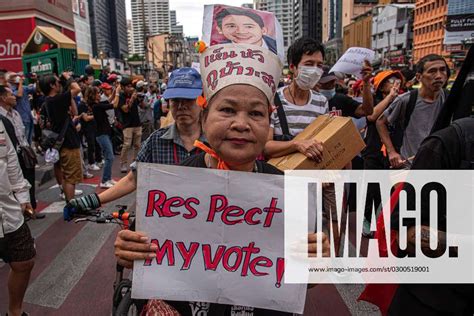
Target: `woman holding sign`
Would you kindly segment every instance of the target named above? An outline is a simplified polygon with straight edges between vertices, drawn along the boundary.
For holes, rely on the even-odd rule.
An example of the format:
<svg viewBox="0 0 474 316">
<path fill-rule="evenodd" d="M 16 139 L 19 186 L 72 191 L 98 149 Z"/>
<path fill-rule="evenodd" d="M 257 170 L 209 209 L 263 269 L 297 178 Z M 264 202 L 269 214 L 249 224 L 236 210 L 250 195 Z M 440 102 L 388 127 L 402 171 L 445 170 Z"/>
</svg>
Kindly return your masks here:
<svg viewBox="0 0 474 316">
<path fill-rule="evenodd" d="M 270 129 L 270 120 L 271 106 L 281 72 L 281 62 L 274 54 L 259 47 L 248 45 L 221 45 L 207 48 L 201 56 L 200 64 L 204 83 L 204 97 L 198 98 L 198 104 L 202 107 L 201 124 L 209 146 L 197 140 L 194 145 L 201 149 L 202 153 L 192 156 L 179 163 L 183 166 L 282 175 L 281 171 L 266 163 L 256 159 L 263 151 Z M 148 305 L 148 311 L 166 308 L 168 315 L 229 315 L 246 313 L 244 315 L 290 315 L 285 312 L 238 306 L 198 302 L 157 301 L 152 299 Z M 115 253 L 120 264 L 132 268 L 134 261 L 156 258 L 158 247 L 150 242 L 148 236 L 143 233 L 124 230 L 119 232 L 115 244 Z M 93 208 L 110 201 L 110 190 L 93 197 Z M 317 253 L 316 234 L 308 234 L 308 250 L 311 256 Z M 323 256 L 328 255 L 329 249 L 328 239 L 323 233 Z M 155 314 L 149 311 L 149 316 Z"/>
<path fill-rule="evenodd" d="M 279 60 L 269 52 L 261 55 L 257 58 L 248 53 L 252 46 L 230 46 L 209 47 L 201 57 L 201 71 L 204 81 L 204 91 L 207 101 L 202 98 L 198 101 L 203 108 L 202 124 L 209 146 L 196 141 L 196 146 L 202 149 L 203 153 L 193 156 L 180 164 L 184 166 L 273 174 L 283 174 L 278 169 L 264 162 L 255 159 L 263 151 L 270 127 L 271 104 L 281 72 L 281 65 Z M 132 267 L 134 260 L 142 260 L 156 257 L 157 246 L 150 243 L 146 235 L 140 232 L 122 231 L 117 236 L 115 245 L 117 257 L 123 266 Z M 195 302 L 170 302 L 168 304 L 184 315 L 192 315 L 192 311 L 201 310 L 207 312 L 202 315 L 228 315 L 244 311 L 249 315 L 282 315 L 287 314 L 282 312 L 246 307 L 215 304 L 206 304 Z M 309 253 L 316 253 L 316 234 L 309 234 Z M 327 238 L 323 235 L 323 254 L 330 250 Z M 216 60 L 216 54 L 221 54 L 229 59 Z"/>
</svg>

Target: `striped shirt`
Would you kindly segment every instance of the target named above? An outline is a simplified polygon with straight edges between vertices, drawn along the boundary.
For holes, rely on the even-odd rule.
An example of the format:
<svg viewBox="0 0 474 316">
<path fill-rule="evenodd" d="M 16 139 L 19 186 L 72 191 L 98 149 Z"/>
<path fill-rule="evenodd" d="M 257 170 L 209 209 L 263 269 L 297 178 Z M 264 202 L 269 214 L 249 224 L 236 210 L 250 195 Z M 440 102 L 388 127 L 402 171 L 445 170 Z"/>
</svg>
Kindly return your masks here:
<svg viewBox="0 0 474 316">
<path fill-rule="evenodd" d="M 287 87 L 282 87 L 277 92 L 280 98 L 287 120 L 289 131 L 292 136 L 296 136 L 301 132 L 320 115 L 327 114 L 329 110 L 328 101 L 323 95 L 317 92 L 310 90 L 310 99 L 308 103 L 302 106 L 290 103 L 285 97 L 283 91 Z M 282 135 L 282 130 L 276 109 L 271 116 L 271 126 L 274 130 L 274 135 Z"/>
</svg>

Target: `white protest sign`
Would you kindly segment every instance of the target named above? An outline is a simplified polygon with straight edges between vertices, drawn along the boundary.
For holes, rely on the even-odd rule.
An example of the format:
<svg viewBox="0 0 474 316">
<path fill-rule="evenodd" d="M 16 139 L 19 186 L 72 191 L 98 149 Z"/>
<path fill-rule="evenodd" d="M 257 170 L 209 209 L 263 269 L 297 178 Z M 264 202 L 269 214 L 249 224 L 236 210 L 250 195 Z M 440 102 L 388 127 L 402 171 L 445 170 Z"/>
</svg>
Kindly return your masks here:
<svg viewBox="0 0 474 316">
<path fill-rule="evenodd" d="M 137 204 L 137 230 L 146 232 L 152 243 L 158 244 L 157 257 L 143 261 L 136 261 L 134 265 L 132 297 L 144 299 L 151 298 L 180 301 L 206 302 L 255 307 L 303 314 L 306 292 L 306 284 L 285 284 L 283 279 L 284 247 L 283 176 L 152 164 L 138 163 Z"/>
<path fill-rule="evenodd" d="M 285 55 L 282 29 L 280 24 L 272 12 L 263 11 L 218 4 L 220 5 L 205 5 L 204 10 L 203 30 L 202 39 L 208 46 L 233 43 L 234 44 L 246 44 L 259 46 L 267 49 L 278 56 L 283 63 Z"/>
<path fill-rule="evenodd" d="M 196 69 L 199 74 L 200 72 L 200 63 L 196 62 L 192 62 L 191 67 L 195 69 L 195 71 Z"/>
<path fill-rule="evenodd" d="M 376 53 L 373 50 L 365 48 L 359 47 L 352 47 L 347 50 L 331 69 L 330 72 L 340 72 L 353 75 L 361 79 L 361 71 L 365 60 L 372 62 Z"/>
</svg>

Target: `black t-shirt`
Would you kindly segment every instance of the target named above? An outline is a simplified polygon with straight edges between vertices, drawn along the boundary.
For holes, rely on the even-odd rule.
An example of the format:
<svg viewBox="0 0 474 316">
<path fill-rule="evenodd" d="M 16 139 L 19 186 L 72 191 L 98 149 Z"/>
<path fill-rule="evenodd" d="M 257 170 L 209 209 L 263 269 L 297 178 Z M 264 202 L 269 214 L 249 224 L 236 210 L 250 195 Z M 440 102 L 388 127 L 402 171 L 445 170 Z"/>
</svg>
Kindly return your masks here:
<svg viewBox="0 0 474 316">
<path fill-rule="evenodd" d="M 470 284 L 401 284 L 397 293 L 403 297 L 403 301 L 397 301 L 397 296 L 392 304 L 403 304 L 407 310 L 415 310 L 414 306 L 423 305 L 431 311 L 436 311 L 439 315 L 447 313 L 454 315 L 472 315 L 474 312 L 474 285 Z M 422 144 L 413 162 L 412 169 L 423 170 L 450 170 L 459 169 L 461 161 L 464 157 L 461 156 L 462 150 L 456 130 L 452 125 L 433 134 L 442 138 L 428 137 Z M 393 213 L 391 220 L 398 225 L 399 221 L 399 217 L 397 213 Z M 440 230 L 445 231 L 446 225 L 445 219 L 440 219 Z M 425 225 L 429 225 L 429 223 L 421 223 Z"/>
<path fill-rule="evenodd" d="M 101 102 L 93 105 L 92 109 L 93 113 L 97 126 L 97 130 L 96 134 L 97 136 L 104 135 L 111 135 L 111 128 L 106 111 L 113 108 L 113 105 L 107 102 Z"/>
<path fill-rule="evenodd" d="M 97 129 L 97 124 L 95 118 L 94 119 L 90 121 L 86 121 L 81 119 L 81 130 L 85 132 L 91 132 L 95 133 Z M 78 106 L 78 114 L 86 113 L 88 115 L 93 115 L 91 109 L 86 103 L 81 101 Z"/>
<path fill-rule="evenodd" d="M 43 94 L 35 93 L 34 92 L 31 104 L 32 105 L 32 109 L 34 109 L 38 112 L 41 111 L 41 107 L 42 107 L 44 100 L 45 102 L 45 97 Z"/>
<path fill-rule="evenodd" d="M 59 134 L 61 131 L 66 121 L 68 125 L 63 143 L 63 147 L 71 149 L 80 148 L 80 141 L 79 136 L 75 128 L 72 123 L 69 113 L 70 106 L 72 101 L 71 96 L 71 92 L 67 90 L 67 92 L 59 94 L 55 96 L 46 98 L 47 113 L 51 122 L 53 131 Z"/>
<path fill-rule="evenodd" d="M 332 111 L 334 107 L 337 111 L 338 110 L 342 111 L 342 116 L 360 118 L 360 116 L 356 115 L 355 112 L 360 105 L 361 103 L 341 93 L 337 93 L 328 101 L 329 105 L 329 111 Z"/>
<path fill-rule="evenodd" d="M 184 166 L 202 168 L 207 168 L 207 166 L 205 162 L 205 154 L 206 153 L 202 152 L 201 153 L 191 156 L 180 163 L 180 165 Z M 280 170 L 273 166 L 263 161 L 258 160 L 256 161 L 257 167 L 257 172 L 259 173 L 270 174 L 283 175 L 284 173 Z"/>
<path fill-rule="evenodd" d="M 461 157 L 462 150 L 460 146 L 459 138 L 455 129 L 452 125 L 433 134 L 435 137 L 429 137 L 425 139 L 415 157 L 411 169 L 418 170 L 452 170 L 459 169 L 461 162 L 464 157 Z M 439 230 L 445 231 L 446 227 L 446 218 L 439 218 Z M 398 228 L 399 217 L 397 212 L 393 212 L 391 220 Z M 422 209 L 422 212 L 430 210 L 428 209 Z M 420 223 L 423 225 L 429 225 L 429 223 Z"/>
<path fill-rule="evenodd" d="M 361 152 L 363 158 L 370 158 L 382 160 L 380 162 L 380 169 L 383 169 L 383 163 L 382 161 L 384 157 L 381 151 L 382 143 L 378 132 L 376 128 L 375 122 L 370 122 L 372 121 L 367 120 L 367 131 L 365 139 L 366 144 L 366 148 Z M 374 105 L 376 105 L 384 99 L 374 98 Z"/>
<path fill-rule="evenodd" d="M 171 301 L 165 301 L 170 305 L 174 307 L 181 315 L 186 316 L 191 315 L 214 316 L 248 315 L 249 316 L 282 316 L 293 315 L 290 313 L 247 307 L 220 304 L 197 302 Z M 180 165 L 184 166 L 202 168 L 207 168 L 204 157 L 205 157 L 205 153 L 201 153 L 196 155 L 191 156 L 182 162 Z M 284 173 L 268 163 L 261 161 L 256 161 L 257 167 L 257 172 L 260 173 L 281 175 Z"/>
<path fill-rule="evenodd" d="M 443 141 L 436 137 L 429 137 L 423 142 L 417 154 L 416 155 L 411 169 L 459 169 L 462 159 L 459 138 L 455 129 L 452 125 L 433 134 L 443 139 Z"/>
<path fill-rule="evenodd" d="M 139 117 L 138 108 L 139 100 L 135 99 L 128 112 L 124 112 L 121 107 L 126 104 L 129 98 L 130 97 L 126 97 L 124 93 L 121 93 L 119 97 L 119 103 L 118 105 L 120 114 L 119 117 L 121 122 L 123 126 L 123 128 L 136 127 L 142 126 L 141 125 Z"/>
</svg>

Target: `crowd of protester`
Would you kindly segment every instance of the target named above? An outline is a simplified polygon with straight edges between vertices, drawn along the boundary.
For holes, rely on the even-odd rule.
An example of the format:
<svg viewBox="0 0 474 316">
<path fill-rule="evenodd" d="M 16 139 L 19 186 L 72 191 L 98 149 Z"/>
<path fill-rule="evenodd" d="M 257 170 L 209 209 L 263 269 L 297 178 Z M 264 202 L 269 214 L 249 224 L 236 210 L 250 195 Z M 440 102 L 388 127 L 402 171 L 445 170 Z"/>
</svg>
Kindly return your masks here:
<svg viewBox="0 0 474 316">
<path fill-rule="evenodd" d="M 18 214 L 22 212 L 28 217 L 40 217 L 35 211 L 36 204 L 34 170 L 38 162 L 29 161 L 28 154 L 45 155 L 46 161 L 53 159 L 56 180 L 67 203 L 78 209 L 90 209 L 134 191 L 136 187 L 135 161 L 152 163 L 179 164 L 186 161 L 197 166 L 214 166 L 218 161 L 205 161 L 203 152 L 209 152 L 208 147 L 195 147 L 195 140 L 214 142 L 212 126 L 203 126 L 207 120 L 216 119 L 212 111 L 205 110 L 204 121 L 200 119 L 201 110 L 196 104 L 202 83 L 199 73 L 190 68 L 181 68 L 172 73 L 169 82 L 163 83 L 136 80 L 104 70 L 96 80 L 91 74 L 77 77 L 70 73 L 32 77 L 26 85 L 22 75 L 4 70 L 0 71 L 0 115 L 11 123 L 15 140 L 8 140 L 8 164 L 16 165 L 16 179 L 9 190 L 19 193 L 16 209 Z M 272 103 L 279 109 L 269 113 L 270 123 L 269 133 L 262 145 L 263 152 L 254 153 L 261 160 L 278 157 L 297 152 L 317 161 L 321 160 L 324 144 L 315 139 L 302 141 L 294 138 L 319 116 L 325 114 L 352 117 L 367 147 L 345 168 L 369 169 L 409 168 L 423 141 L 429 134 L 449 92 L 445 88 L 450 75 L 449 67 L 443 57 L 433 54 L 422 57 L 413 69 L 383 69 L 375 71 L 367 61 L 358 77 L 330 72 L 330 67 L 325 66 L 325 50 L 323 45 L 310 38 L 300 38 L 288 48 L 288 64 L 293 77 L 288 85 L 281 84 Z M 117 256 L 129 267 L 134 259 L 142 258 L 144 254 L 129 255 L 135 250 L 127 248 L 136 239 L 133 232 L 121 232 L 117 238 Z M 33 264 L 34 248 L 11 257 L 12 271 L 18 271 L 26 284 Z M 83 193 L 75 187 L 84 179 L 92 177 L 91 171 L 103 170 L 99 186 L 107 190 L 102 193 L 79 197 Z M 43 145 L 44 129 L 50 129 L 64 138 L 55 160 Z M 32 244 L 31 237 L 21 216 L 5 234 L 20 234 L 24 237 L 18 242 Z M 120 172 L 127 175 L 118 182 L 113 181 L 112 164 L 117 154 L 120 160 Z M 160 130 L 160 119 L 170 111 L 176 122 Z M 252 87 L 238 84 L 234 91 L 252 97 Z M 12 300 L 10 311 L 21 309 L 21 300 Z M 265 173 L 276 173 L 267 165 L 257 164 Z M 14 294 L 22 299 L 26 286 Z M 191 82 L 184 84 L 180 77 L 192 78 Z M 372 237 L 368 228 L 363 231 L 367 238 Z M 13 159 L 11 147 L 18 155 L 18 160 Z M 29 187 L 29 198 L 22 192 Z M 26 263 L 20 269 L 16 263 Z M 197 156 L 192 162 L 187 158 Z M 417 82 L 420 88 L 413 88 Z"/>
</svg>

